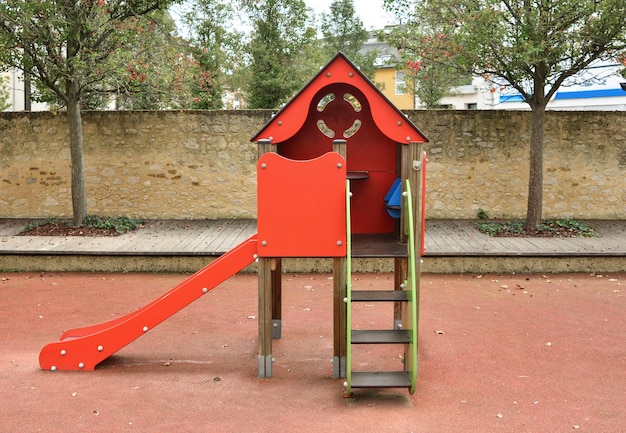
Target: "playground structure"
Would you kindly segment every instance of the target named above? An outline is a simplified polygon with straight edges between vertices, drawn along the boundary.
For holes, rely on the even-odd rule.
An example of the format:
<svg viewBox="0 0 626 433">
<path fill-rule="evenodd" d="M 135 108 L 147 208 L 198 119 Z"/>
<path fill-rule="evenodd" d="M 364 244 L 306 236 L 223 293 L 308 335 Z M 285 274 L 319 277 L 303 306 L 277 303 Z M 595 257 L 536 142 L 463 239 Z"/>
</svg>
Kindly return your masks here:
<svg viewBox="0 0 626 433">
<path fill-rule="evenodd" d="M 251 139 L 258 144 L 259 156 L 257 165 L 258 233 L 214 261 L 153 302 L 127 315 L 105 323 L 66 331 L 60 339 L 42 348 L 39 358 L 41 369 L 94 371 L 96 365 L 252 263 L 258 260 L 258 377 L 273 377 L 272 339 L 282 338 L 281 291 L 282 257 L 328 257 L 333 259 L 334 311 L 333 378 L 344 378 L 347 396 L 355 388 L 405 388 L 414 393 L 417 371 L 417 362 L 420 254 L 423 250 L 425 158 L 422 145 L 428 139 L 340 52 L 279 112 Z M 351 290 L 351 261 L 360 257 L 394 259 L 394 287 L 377 290 Z M 399 346 L 404 348 L 403 364 L 393 371 L 353 371 L 353 346 L 367 344 Z M 352 304 L 361 302 L 391 302 L 394 306 L 390 329 L 361 330 L 352 328 Z"/>
</svg>

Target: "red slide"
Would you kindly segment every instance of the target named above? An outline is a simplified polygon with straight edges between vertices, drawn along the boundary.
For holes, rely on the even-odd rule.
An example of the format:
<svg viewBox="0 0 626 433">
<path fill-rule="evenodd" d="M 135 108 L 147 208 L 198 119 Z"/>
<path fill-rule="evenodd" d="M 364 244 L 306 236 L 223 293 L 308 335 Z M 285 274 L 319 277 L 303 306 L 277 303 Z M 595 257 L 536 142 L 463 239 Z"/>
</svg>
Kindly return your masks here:
<svg viewBox="0 0 626 433">
<path fill-rule="evenodd" d="M 48 344 L 41 351 L 39 357 L 40 367 L 45 370 L 78 370 L 93 371 L 96 365 L 153 328 L 253 262 L 257 254 L 257 235 L 255 234 L 199 271 L 159 298 L 139 309 L 122 317 L 103 323 L 87 327 L 68 330 L 61 336 L 60 341 Z"/>
</svg>

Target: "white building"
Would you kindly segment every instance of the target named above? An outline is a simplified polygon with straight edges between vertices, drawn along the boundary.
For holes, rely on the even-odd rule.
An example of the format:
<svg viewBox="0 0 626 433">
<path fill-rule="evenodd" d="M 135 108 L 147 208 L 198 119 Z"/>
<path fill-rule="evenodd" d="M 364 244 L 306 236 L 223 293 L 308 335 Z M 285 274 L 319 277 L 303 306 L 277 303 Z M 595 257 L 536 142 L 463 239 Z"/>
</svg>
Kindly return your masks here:
<svg viewBox="0 0 626 433">
<path fill-rule="evenodd" d="M 16 69 L 10 70 L 12 71 L 0 73 L 0 84 L 3 88 L 4 92 L 0 91 L 0 95 L 7 95 L 7 102 L 9 106 L 5 111 L 24 111 L 24 81 L 22 72 Z M 43 103 L 33 102 L 31 104 L 31 111 L 44 111 L 48 110 L 48 105 Z"/>
<path fill-rule="evenodd" d="M 626 78 L 618 75 L 618 64 L 604 62 L 598 64 L 583 71 L 561 86 L 547 105 L 547 110 L 572 110 L 587 111 L 592 110 L 615 111 L 626 111 L 626 92 L 622 86 L 626 87 Z M 471 85 L 461 87 L 454 89 L 454 96 L 445 97 L 442 101 L 442 105 L 447 108 L 454 109 L 475 109 L 530 110 L 529 105 L 524 102 L 520 94 L 514 90 L 502 92 L 482 79 L 476 78 Z"/>
</svg>

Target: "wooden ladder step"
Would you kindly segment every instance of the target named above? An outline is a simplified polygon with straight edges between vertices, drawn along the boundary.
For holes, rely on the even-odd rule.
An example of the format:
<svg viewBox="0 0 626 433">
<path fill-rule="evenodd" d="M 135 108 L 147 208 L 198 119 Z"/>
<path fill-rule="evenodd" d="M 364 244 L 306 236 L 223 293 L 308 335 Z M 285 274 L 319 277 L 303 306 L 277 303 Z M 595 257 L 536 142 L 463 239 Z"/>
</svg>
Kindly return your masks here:
<svg viewBox="0 0 626 433">
<path fill-rule="evenodd" d="M 406 344 L 410 343 L 410 338 L 408 333 L 403 330 L 352 330 L 351 339 L 352 344 Z"/>
<path fill-rule="evenodd" d="M 351 388 L 411 388 L 411 382 L 408 373 L 401 371 L 395 372 L 352 372 Z"/>
<path fill-rule="evenodd" d="M 406 292 L 402 290 L 354 290 L 351 293 L 351 300 L 354 302 L 405 302 L 408 300 Z"/>
</svg>

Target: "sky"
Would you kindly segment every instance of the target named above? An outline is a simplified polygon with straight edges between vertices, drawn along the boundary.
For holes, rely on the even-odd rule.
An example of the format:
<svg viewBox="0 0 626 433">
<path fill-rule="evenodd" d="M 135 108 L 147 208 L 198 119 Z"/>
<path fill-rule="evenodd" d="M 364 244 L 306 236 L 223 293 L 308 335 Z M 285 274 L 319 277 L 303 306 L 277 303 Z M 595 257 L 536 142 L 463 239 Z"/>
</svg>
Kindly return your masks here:
<svg viewBox="0 0 626 433">
<path fill-rule="evenodd" d="M 392 23 L 392 16 L 383 10 L 382 5 L 383 0 L 354 0 L 354 2 L 356 13 L 362 20 L 366 30 L 381 29 L 387 24 Z M 317 15 L 330 12 L 330 5 L 333 0 L 305 0 L 306 5 L 313 9 Z"/>
</svg>

